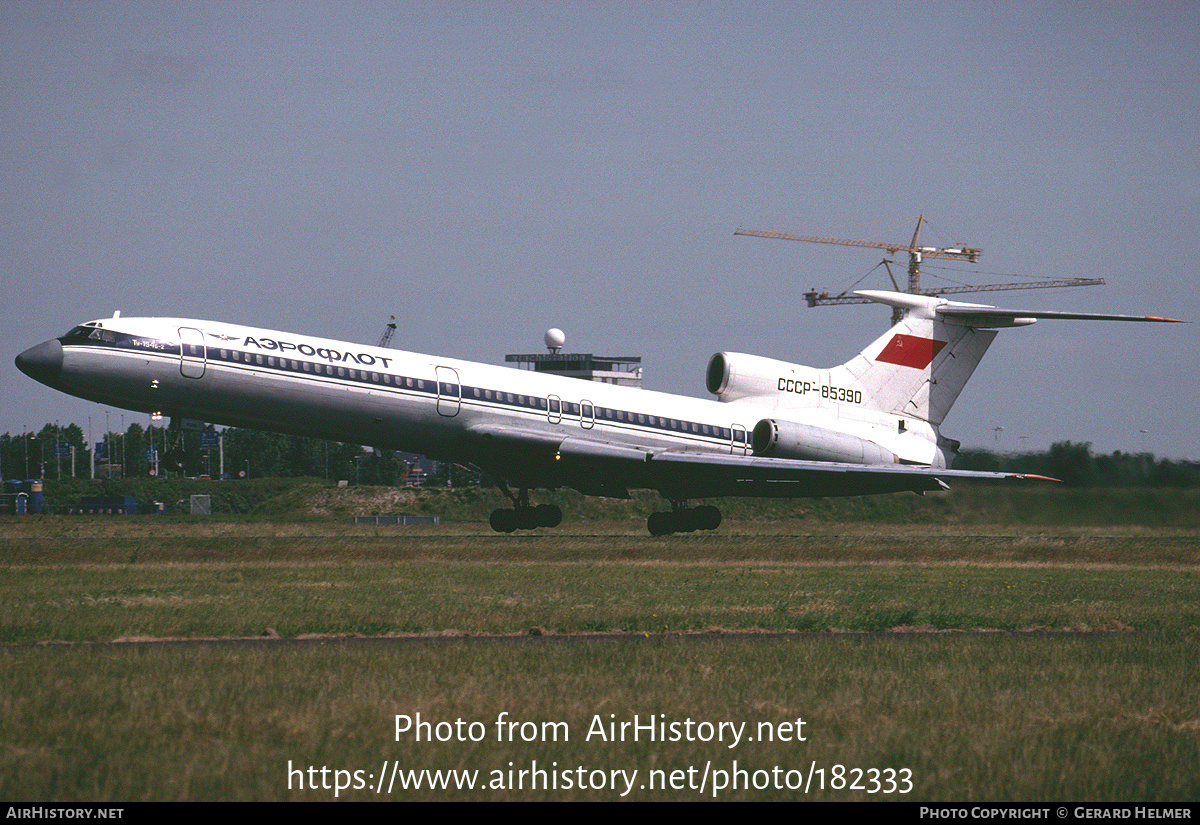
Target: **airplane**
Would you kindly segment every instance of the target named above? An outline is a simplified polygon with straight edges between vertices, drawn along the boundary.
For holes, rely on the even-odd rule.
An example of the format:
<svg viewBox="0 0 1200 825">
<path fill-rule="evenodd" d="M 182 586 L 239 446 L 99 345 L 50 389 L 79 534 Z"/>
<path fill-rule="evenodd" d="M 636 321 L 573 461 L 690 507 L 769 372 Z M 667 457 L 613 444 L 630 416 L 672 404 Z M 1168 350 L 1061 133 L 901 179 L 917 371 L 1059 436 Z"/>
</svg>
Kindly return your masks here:
<svg viewBox="0 0 1200 825">
<path fill-rule="evenodd" d="M 589 495 L 628 497 L 632 489 L 655 489 L 672 508 L 649 516 L 647 527 L 653 536 L 718 528 L 722 515 L 714 505 L 689 506 L 689 500 L 734 496 L 801 498 L 942 490 L 950 479 L 1040 478 L 1027 475 L 950 469 L 960 443 L 942 436 L 938 429 L 1000 328 L 1030 325 L 1040 318 L 1175 322 L 1164 317 L 1001 309 L 917 294 L 864 290 L 855 294 L 902 311 L 900 320 L 850 361 L 825 370 L 742 353 L 718 352 L 708 362 L 705 382 L 715 401 L 440 357 L 204 320 L 119 316 L 86 322 L 17 356 L 17 368 L 43 384 L 78 397 L 121 408 L 170 415 L 177 438 L 183 418 L 413 452 L 479 469 L 495 478 L 513 507 L 494 510 L 489 523 L 498 532 L 558 526 L 563 513 L 553 504 L 531 505 L 528 490 L 567 487 Z"/>
</svg>

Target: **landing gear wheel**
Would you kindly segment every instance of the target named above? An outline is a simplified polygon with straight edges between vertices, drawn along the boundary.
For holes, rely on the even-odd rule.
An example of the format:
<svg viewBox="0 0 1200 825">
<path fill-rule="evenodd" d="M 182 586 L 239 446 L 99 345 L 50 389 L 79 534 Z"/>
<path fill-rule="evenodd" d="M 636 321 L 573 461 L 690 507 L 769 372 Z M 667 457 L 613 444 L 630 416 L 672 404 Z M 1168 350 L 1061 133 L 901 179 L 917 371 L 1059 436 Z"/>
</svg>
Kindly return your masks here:
<svg viewBox="0 0 1200 825">
<path fill-rule="evenodd" d="M 513 503 L 513 509 L 497 509 L 492 512 L 489 519 L 490 526 L 498 532 L 510 533 L 518 529 L 534 529 L 540 527 L 552 528 L 558 526 L 562 520 L 562 510 L 557 506 L 552 504 L 530 505 L 527 488 L 520 488 L 518 493 L 514 495 L 503 481 L 499 480 L 499 487 Z"/>
<path fill-rule="evenodd" d="M 511 533 L 517 529 L 517 516 L 516 511 L 507 509 L 496 509 L 490 514 L 489 523 L 494 531 L 504 533 Z"/>
<path fill-rule="evenodd" d="M 688 508 L 681 503 L 671 502 L 675 508 L 672 512 L 657 512 L 650 515 L 647 521 L 647 527 L 652 536 L 660 536 L 674 533 L 693 532 L 697 530 L 712 530 L 718 528 L 722 519 L 719 509 L 708 504 L 697 508 Z"/>
<path fill-rule="evenodd" d="M 183 450 L 171 449 L 166 452 L 163 462 L 167 470 L 174 472 L 182 472 L 184 469 L 186 457 Z"/>
<path fill-rule="evenodd" d="M 672 513 L 663 512 L 655 512 L 650 515 L 647 520 L 647 528 L 652 536 L 656 536 L 668 535 L 674 532 Z"/>
<path fill-rule="evenodd" d="M 539 526 L 536 509 L 529 506 L 517 507 L 514 512 L 517 529 L 533 529 Z"/>
<path fill-rule="evenodd" d="M 562 511 L 558 506 L 551 504 L 540 504 L 535 509 L 537 525 L 542 527 L 551 528 L 559 526 L 562 520 Z"/>
<path fill-rule="evenodd" d="M 717 507 L 709 505 L 705 505 L 695 509 L 697 524 L 697 528 L 701 530 L 714 530 L 718 528 L 722 521 L 721 513 Z"/>
</svg>

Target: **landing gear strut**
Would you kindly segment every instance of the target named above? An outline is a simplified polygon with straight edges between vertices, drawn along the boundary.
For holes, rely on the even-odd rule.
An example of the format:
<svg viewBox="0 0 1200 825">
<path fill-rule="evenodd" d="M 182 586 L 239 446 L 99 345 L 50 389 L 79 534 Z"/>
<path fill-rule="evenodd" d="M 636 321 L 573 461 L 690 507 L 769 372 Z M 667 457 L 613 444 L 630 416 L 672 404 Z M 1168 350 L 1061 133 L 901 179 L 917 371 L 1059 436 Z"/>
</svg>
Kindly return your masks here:
<svg viewBox="0 0 1200 825">
<path fill-rule="evenodd" d="M 697 530 L 712 530 L 718 528 L 722 519 L 719 509 L 710 505 L 688 508 L 685 501 L 672 501 L 672 512 L 656 512 L 650 515 L 647 521 L 648 530 L 654 537 L 680 532 L 693 532 Z"/>
<path fill-rule="evenodd" d="M 560 508 L 553 504 L 529 505 L 528 488 L 519 488 L 519 492 L 514 495 L 502 480 L 498 484 L 504 493 L 513 503 L 513 509 L 497 509 L 492 512 L 489 519 L 490 526 L 497 532 L 510 533 L 518 529 L 533 529 L 539 527 L 556 527 L 562 522 L 562 513 Z"/>
<path fill-rule="evenodd" d="M 186 456 L 184 449 L 182 424 L 179 419 L 172 417 L 169 427 L 170 446 L 164 456 L 164 466 L 167 471 L 184 472 Z"/>
</svg>

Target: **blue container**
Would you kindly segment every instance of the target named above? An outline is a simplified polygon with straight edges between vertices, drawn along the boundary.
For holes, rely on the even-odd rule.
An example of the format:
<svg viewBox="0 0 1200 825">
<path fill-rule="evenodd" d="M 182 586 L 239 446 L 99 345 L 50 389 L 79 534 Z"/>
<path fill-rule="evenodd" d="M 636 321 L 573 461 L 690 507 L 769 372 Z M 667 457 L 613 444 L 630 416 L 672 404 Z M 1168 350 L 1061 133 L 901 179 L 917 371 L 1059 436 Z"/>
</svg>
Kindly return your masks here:
<svg viewBox="0 0 1200 825">
<path fill-rule="evenodd" d="M 23 487 L 23 491 L 28 493 L 29 496 L 27 508 L 27 513 L 35 513 L 39 514 L 43 512 L 43 482 L 39 479 L 31 479 L 26 481 Z"/>
</svg>

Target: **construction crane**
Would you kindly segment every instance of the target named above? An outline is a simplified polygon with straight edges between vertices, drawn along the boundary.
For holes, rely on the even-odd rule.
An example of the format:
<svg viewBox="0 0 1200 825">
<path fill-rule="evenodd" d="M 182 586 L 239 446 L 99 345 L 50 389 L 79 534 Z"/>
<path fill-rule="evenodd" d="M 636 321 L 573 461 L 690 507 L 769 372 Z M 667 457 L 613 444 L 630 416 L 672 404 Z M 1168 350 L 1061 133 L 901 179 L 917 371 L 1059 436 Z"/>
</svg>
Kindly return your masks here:
<svg viewBox="0 0 1200 825">
<path fill-rule="evenodd" d="M 919 214 L 911 243 L 901 244 L 876 241 L 834 238 L 810 235 L 798 235 L 769 230 L 751 230 L 737 229 L 734 234 L 747 236 L 885 249 L 891 254 L 906 252 L 909 256 L 907 292 L 911 294 L 938 295 L 956 293 L 1091 285 L 1103 285 L 1105 280 L 1081 278 L 973 286 L 943 287 L 930 290 L 920 287 L 920 265 L 923 259 L 947 259 L 978 263 L 982 249 L 967 247 L 955 248 L 919 247 L 919 237 L 924 218 Z M 815 290 L 804 294 L 809 306 L 869 303 L 868 299 L 843 293 L 833 297 L 825 292 L 819 293 Z"/>
<path fill-rule="evenodd" d="M 388 347 L 388 346 L 397 326 L 394 315 L 390 317 L 390 321 L 386 325 L 382 336 L 377 347 L 384 348 Z"/>
</svg>

